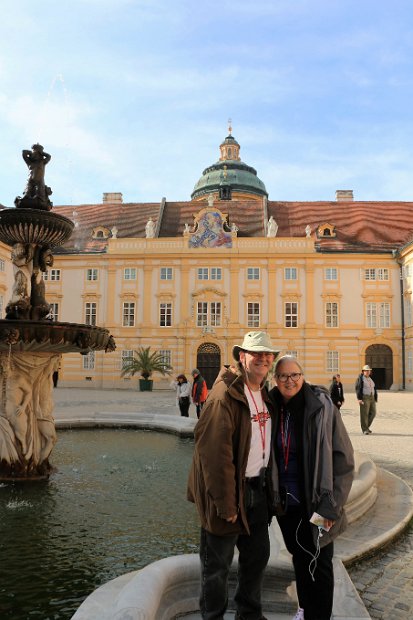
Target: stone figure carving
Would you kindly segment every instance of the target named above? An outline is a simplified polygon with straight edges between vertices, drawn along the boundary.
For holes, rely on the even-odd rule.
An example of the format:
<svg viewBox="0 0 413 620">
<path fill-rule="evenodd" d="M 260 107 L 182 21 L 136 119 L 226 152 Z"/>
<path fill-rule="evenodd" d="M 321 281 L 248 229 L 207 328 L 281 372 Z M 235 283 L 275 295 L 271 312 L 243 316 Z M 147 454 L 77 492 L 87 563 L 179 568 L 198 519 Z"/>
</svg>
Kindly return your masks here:
<svg viewBox="0 0 413 620">
<path fill-rule="evenodd" d="M 117 239 L 117 236 L 118 230 L 116 226 L 114 226 L 111 230 L 112 237 L 113 239 Z"/>
<path fill-rule="evenodd" d="M 234 223 L 232 223 L 231 226 L 231 232 L 233 233 L 237 233 L 239 230 L 238 226 Z"/>
<path fill-rule="evenodd" d="M 210 195 L 209 193 L 208 200 L 208 206 L 211 207 L 213 206 L 214 202 L 214 198 L 212 192 Z"/>
<path fill-rule="evenodd" d="M 56 434 L 53 414 L 52 385 L 52 374 L 59 366 L 61 359 L 61 354 L 26 352 L 15 353 L 11 359 L 6 352 L 0 353 L 0 377 L 2 388 L 2 398 L 0 414 L 0 427 L 3 431 L 0 446 L 0 453 L 16 474 L 28 474 L 27 469 L 35 471 L 41 476 L 42 471 L 38 468 L 43 466 L 46 472 L 49 466 L 47 460 L 56 441 Z"/>
<path fill-rule="evenodd" d="M 46 272 L 48 268 L 53 265 L 53 257 L 50 248 L 46 246 L 44 247 L 33 244 L 16 243 L 13 247 L 11 254 L 11 259 L 13 263 L 14 275 L 14 281 L 11 298 L 6 307 L 6 319 L 28 319 L 39 320 L 45 317 L 50 311 L 50 307 L 45 298 L 45 287 L 41 272 Z"/>
<path fill-rule="evenodd" d="M 190 232 L 190 228 L 188 223 L 185 223 L 184 226 L 184 233 L 188 233 Z"/>
<path fill-rule="evenodd" d="M 26 149 L 22 150 L 22 156 L 29 169 L 29 176 L 24 194 L 22 198 L 18 197 L 14 200 L 17 208 L 35 208 L 45 210 L 51 210 L 52 206 L 49 197 L 52 193 L 51 188 L 46 185 L 44 180 L 45 174 L 45 167 L 51 158 L 51 155 L 45 152 L 43 146 L 37 143 L 33 145 L 31 151 Z"/>
<path fill-rule="evenodd" d="M 154 238 L 155 234 L 155 225 L 151 217 L 150 217 L 147 223 L 145 228 L 146 238 Z"/>
<path fill-rule="evenodd" d="M 268 221 L 267 230 L 267 237 L 275 237 L 277 233 L 278 229 L 278 225 L 274 219 L 272 215 L 271 215 Z"/>
<path fill-rule="evenodd" d="M 311 237 L 311 226 L 309 225 L 307 225 L 305 229 L 306 237 L 309 238 Z"/>
</svg>

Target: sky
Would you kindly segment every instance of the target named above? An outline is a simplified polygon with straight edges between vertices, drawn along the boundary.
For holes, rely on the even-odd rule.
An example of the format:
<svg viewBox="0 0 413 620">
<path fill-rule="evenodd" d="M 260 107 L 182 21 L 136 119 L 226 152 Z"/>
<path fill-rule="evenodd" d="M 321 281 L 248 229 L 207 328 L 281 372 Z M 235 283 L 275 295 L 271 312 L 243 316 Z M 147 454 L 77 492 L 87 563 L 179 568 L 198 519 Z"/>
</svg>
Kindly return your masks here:
<svg viewBox="0 0 413 620">
<path fill-rule="evenodd" d="M 20 153 L 38 141 L 52 157 L 46 169 L 46 182 L 52 189 L 54 206 L 101 203 L 104 192 L 122 192 L 124 202 L 187 201 L 204 169 L 219 159 L 219 145 L 228 134 L 228 118 L 232 123 L 232 133 L 241 146 L 241 160 L 256 169 L 272 200 L 291 201 L 334 200 L 336 189 L 352 189 L 356 200 L 413 200 L 413 3 L 409 0 L 217 0 L 16 0 L 3 3 L 0 33 L 0 203 L 12 208 L 15 197 L 23 194 L 29 172 Z"/>
</svg>

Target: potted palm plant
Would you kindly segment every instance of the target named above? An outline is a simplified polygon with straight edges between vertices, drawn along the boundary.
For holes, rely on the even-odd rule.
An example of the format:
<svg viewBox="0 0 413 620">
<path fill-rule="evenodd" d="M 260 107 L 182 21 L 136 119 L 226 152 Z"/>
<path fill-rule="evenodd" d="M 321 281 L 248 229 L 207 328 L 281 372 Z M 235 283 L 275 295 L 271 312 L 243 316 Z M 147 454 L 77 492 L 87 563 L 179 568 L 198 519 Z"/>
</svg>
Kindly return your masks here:
<svg viewBox="0 0 413 620">
<path fill-rule="evenodd" d="M 133 352 L 133 356 L 125 360 L 123 368 L 121 372 L 121 376 L 133 376 L 137 373 L 140 373 L 139 387 L 141 391 L 152 391 L 153 381 L 151 378 L 153 372 L 158 372 L 163 375 L 171 375 L 172 367 L 165 360 L 162 354 L 157 351 L 151 352 L 149 347 L 145 348 L 141 347 Z"/>
</svg>

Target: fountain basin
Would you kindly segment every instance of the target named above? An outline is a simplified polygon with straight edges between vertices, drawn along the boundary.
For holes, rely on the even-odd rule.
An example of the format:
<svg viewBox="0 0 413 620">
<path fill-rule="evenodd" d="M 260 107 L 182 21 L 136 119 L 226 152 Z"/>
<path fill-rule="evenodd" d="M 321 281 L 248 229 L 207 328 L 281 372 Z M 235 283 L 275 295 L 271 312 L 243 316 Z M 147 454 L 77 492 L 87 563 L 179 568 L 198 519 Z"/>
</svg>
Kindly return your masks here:
<svg viewBox="0 0 413 620">
<path fill-rule="evenodd" d="M 61 245 L 70 237 L 74 227 L 74 223 L 69 219 L 61 215 L 36 209 L 26 208 L 17 208 L 13 209 L 5 209 L 0 212 L 0 240 L 8 245 L 12 246 L 17 243 L 28 244 L 35 244 L 52 247 Z"/>
</svg>

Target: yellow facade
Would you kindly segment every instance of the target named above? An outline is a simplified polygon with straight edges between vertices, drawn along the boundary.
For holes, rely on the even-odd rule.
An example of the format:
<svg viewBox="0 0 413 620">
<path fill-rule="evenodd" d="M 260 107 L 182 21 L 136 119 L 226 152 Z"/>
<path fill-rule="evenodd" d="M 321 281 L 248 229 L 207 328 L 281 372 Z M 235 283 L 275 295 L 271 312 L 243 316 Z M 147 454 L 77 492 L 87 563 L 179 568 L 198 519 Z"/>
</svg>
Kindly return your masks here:
<svg viewBox="0 0 413 620">
<path fill-rule="evenodd" d="M 117 347 L 115 353 L 96 352 L 94 356 L 64 355 L 60 381 L 67 386 L 120 387 L 135 387 L 137 379 L 120 378 L 122 356 L 142 345 L 169 353 L 174 373 L 183 372 L 188 375 L 199 363 L 199 348 L 211 348 L 219 353 L 219 365 L 232 363 L 232 346 L 241 342 L 245 332 L 251 329 L 267 330 L 282 353 L 295 352 L 305 368 L 307 380 L 328 385 L 332 374 L 339 371 L 346 389 L 353 389 L 355 377 L 366 360 L 368 348 L 374 345 L 386 345 L 392 354 L 392 388 L 401 388 L 403 383 L 400 295 L 400 268 L 394 257 L 363 254 L 322 255 L 316 252 L 313 238 L 239 238 L 233 233 L 232 248 L 189 248 L 188 237 L 143 239 L 139 238 L 109 239 L 107 254 L 55 256 L 54 275 L 49 271 L 46 284 L 47 298 L 58 310 L 58 320 L 81 323 L 90 322 L 90 309 L 96 310 L 96 323 L 113 333 Z M 412 353 L 413 331 L 410 312 L 406 326 L 405 371 L 406 389 L 413 389 Z M 377 312 L 383 303 L 388 314 L 382 327 L 376 316 L 376 327 L 366 326 L 367 304 Z M 171 326 L 160 326 L 160 309 L 162 304 L 171 311 Z M 411 275 L 405 277 L 404 301 L 411 303 Z M 203 302 L 206 306 L 206 325 L 200 326 L 199 304 Z M 125 302 L 133 311 L 129 326 L 124 325 Z M 0 273 L 0 284 L 6 297 L 10 279 Z M 156 387 L 166 387 L 170 380 L 155 375 Z M 412 270 L 413 252 L 410 248 L 403 258 Z M 220 304 L 221 315 L 211 314 L 211 304 Z M 9 269 L 8 248 L 3 245 L 2 252 Z M 258 315 L 248 315 L 248 308 L 258 309 Z M 372 273 L 386 274 L 384 279 L 373 278 Z M 366 269 L 372 278 L 365 279 Z"/>
</svg>

